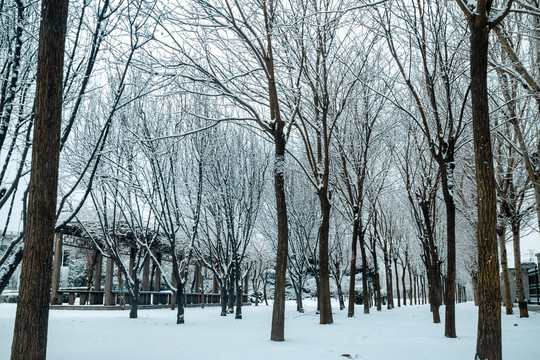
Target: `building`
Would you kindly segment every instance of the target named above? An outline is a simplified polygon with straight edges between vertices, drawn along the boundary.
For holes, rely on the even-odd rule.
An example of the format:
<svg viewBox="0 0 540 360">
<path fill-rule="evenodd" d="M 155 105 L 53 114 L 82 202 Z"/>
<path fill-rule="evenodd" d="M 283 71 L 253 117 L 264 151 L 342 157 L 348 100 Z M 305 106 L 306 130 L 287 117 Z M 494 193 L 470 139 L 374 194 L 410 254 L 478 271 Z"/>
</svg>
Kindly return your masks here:
<svg viewBox="0 0 540 360">
<path fill-rule="evenodd" d="M 533 262 L 521 263 L 521 272 L 523 285 L 525 294 L 525 298 L 529 304 L 540 304 L 539 278 L 538 269 L 538 264 Z M 511 298 L 513 303 L 517 303 L 517 293 L 515 279 L 515 269 L 511 267 L 508 271 L 509 277 Z M 502 299 L 504 299 L 504 287 L 501 276 L 501 291 Z M 536 254 L 537 259 L 540 264 L 540 253 Z"/>
</svg>

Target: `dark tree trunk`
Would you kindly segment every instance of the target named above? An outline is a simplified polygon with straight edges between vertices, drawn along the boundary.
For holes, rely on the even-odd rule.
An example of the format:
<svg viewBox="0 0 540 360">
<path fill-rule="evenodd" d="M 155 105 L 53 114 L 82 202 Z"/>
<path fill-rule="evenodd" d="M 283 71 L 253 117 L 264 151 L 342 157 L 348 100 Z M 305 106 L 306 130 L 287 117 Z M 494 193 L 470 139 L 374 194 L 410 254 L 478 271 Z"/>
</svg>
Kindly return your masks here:
<svg viewBox="0 0 540 360">
<path fill-rule="evenodd" d="M 242 319 L 242 313 L 243 293 L 242 280 L 241 278 L 240 265 L 237 259 L 235 262 L 235 270 L 236 292 L 236 310 L 235 319 Z"/>
<path fill-rule="evenodd" d="M 512 218 L 511 229 L 512 227 L 513 242 L 515 269 L 515 280 L 518 303 L 520 318 L 529 317 L 527 304 L 522 277 L 521 262 L 520 239 L 520 220 L 519 216 Z"/>
<path fill-rule="evenodd" d="M 184 324 L 185 322 L 185 315 L 184 317 L 185 309 L 185 282 L 180 279 L 178 280 L 177 295 L 177 324 Z"/>
<path fill-rule="evenodd" d="M 473 15 L 470 21 L 471 36 L 470 41 L 470 62 L 471 84 L 472 115 L 478 201 L 478 276 L 479 314 L 476 353 L 475 358 L 493 360 L 502 360 L 501 321 L 499 268 L 496 227 L 497 227 L 496 188 L 494 173 L 489 117 L 487 76 L 489 33 L 489 27 L 484 18 L 487 14 Z"/>
<path fill-rule="evenodd" d="M 336 284 L 338 296 L 339 306 L 340 304 L 340 310 L 344 310 L 345 308 L 344 300 L 344 296 L 341 284 L 340 278 L 336 278 Z"/>
<path fill-rule="evenodd" d="M 420 278 L 418 274 L 416 276 L 415 274 L 416 290 L 416 294 L 417 304 L 420 305 L 421 303 L 421 297 L 420 290 L 421 292 L 420 285 Z"/>
<path fill-rule="evenodd" d="M 395 279 L 396 287 L 397 301 L 398 307 L 401 307 L 401 301 L 399 284 L 399 280 L 397 262 L 397 258 L 395 258 L 394 261 L 394 265 Z"/>
<path fill-rule="evenodd" d="M 38 62 L 34 108 L 34 128 L 31 171 L 28 200 L 28 210 L 25 226 L 25 238 L 19 294 L 12 347 L 11 360 L 20 359 L 29 360 L 46 358 L 49 303 L 52 269 L 53 243 L 57 194 L 60 132 L 62 109 L 62 85 L 64 50 L 68 8 L 68 0 L 43 0 L 41 8 L 41 23 L 39 39 Z"/>
<path fill-rule="evenodd" d="M 352 251 L 350 266 L 350 273 L 349 292 L 348 313 L 347 317 L 353 317 L 355 309 L 355 301 L 356 295 L 355 288 L 356 284 L 355 280 L 355 276 L 357 272 L 356 262 L 357 254 L 358 232 L 359 223 L 358 212 L 356 212 L 352 215 L 354 216 L 353 229 L 351 249 Z"/>
<path fill-rule="evenodd" d="M 387 309 L 393 309 L 394 307 L 393 296 L 392 279 L 391 264 L 389 259 L 387 245 L 386 240 L 384 246 L 383 251 L 385 270 L 386 287 L 387 297 Z"/>
<path fill-rule="evenodd" d="M 410 286 L 409 295 L 409 302 L 412 307 L 413 304 L 413 292 L 414 286 L 412 276 L 411 266 L 409 262 L 407 265 L 408 270 L 409 282 Z"/>
<path fill-rule="evenodd" d="M 319 285 L 320 313 L 320 324 L 329 324 L 333 323 L 330 288 L 329 273 L 329 230 L 330 210 L 331 206 L 328 199 L 328 195 L 326 191 L 320 191 L 318 195 L 320 200 L 322 219 L 319 231 Z"/>
<path fill-rule="evenodd" d="M 317 276 L 315 276 L 316 288 L 316 297 L 317 301 L 316 314 L 320 315 L 320 286 L 319 277 Z"/>
<path fill-rule="evenodd" d="M 381 294 L 380 277 L 378 269 L 378 266 L 375 266 L 375 280 L 376 294 L 375 292 L 376 298 L 376 305 L 377 311 L 382 311 L 382 298 Z"/>
<path fill-rule="evenodd" d="M 277 121 L 277 127 L 274 135 L 275 153 L 274 179 L 278 229 L 278 241 L 276 262 L 275 285 L 272 319 L 271 340 L 276 341 L 284 341 L 285 302 L 285 291 L 288 245 L 288 230 L 286 200 L 284 186 L 285 139 L 283 132 L 283 124 L 279 125 L 281 121 Z M 271 109 L 273 101 L 277 102 L 277 94 L 275 97 L 271 96 Z M 275 94 L 275 84 L 271 83 L 269 88 L 274 89 L 273 93 Z M 278 104 L 274 104 L 274 109 L 277 109 Z"/>
<path fill-rule="evenodd" d="M 129 317 L 132 318 L 137 318 L 138 316 L 138 308 L 140 296 L 140 281 L 137 276 L 134 279 L 134 283 L 132 291 L 132 295 L 130 304 L 130 306 L 131 304 Z"/>
<path fill-rule="evenodd" d="M 368 309 L 370 308 L 368 299 L 370 298 L 367 275 L 368 270 L 367 263 L 367 259 L 365 239 L 365 235 L 362 231 L 359 235 L 360 237 L 360 245 L 362 261 L 362 278 L 363 296 L 364 302 L 363 306 L 364 310 L 364 314 L 369 314 L 370 310 Z"/>
<path fill-rule="evenodd" d="M 509 276 L 508 269 L 508 265 L 506 245 L 506 225 L 501 224 L 497 230 L 499 240 L 499 244 L 501 261 L 502 276 L 504 292 L 504 301 L 506 313 L 508 315 L 513 315 L 513 306 L 511 296 Z"/>
<path fill-rule="evenodd" d="M 430 275 L 428 273 L 429 294 L 430 300 L 430 306 L 432 313 L 433 323 L 441 323 L 440 314 L 440 310 L 439 312 L 441 302 L 440 297 L 441 292 L 440 289 L 440 276 L 436 274 L 433 274 L 433 270 Z"/>
<path fill-rule="evenodd" d="M 453 195 L 453 191 L 454 163 L 453 154 L 448 154 L 446 161 L 440 164 L 441 177 L 442 181 L 442 191 L 446 209 L 447 251 L 447 268 L 445 288 L 446 288 L 445 297 L 445 336 L 451 338 L 456 338 L 455 315 L 455 299 L 456 277 L 456 245 L 455 232 L 456 210 Z"/>
<path fill-rule="evenodd" d="M 236 281 L 235 270 L 233 269 L 230 276 L 228 283 L 228 293 L 227 312 L 230 314 L 234 313 L 234 308 L 235 296 L 234 285 Z"/>
<path fill-rule="evenodd" d="M 301 285 L 303 281 L 301 275 L 299 275 L 298 279 L 298 283 L 293 284 L 295 289 L 296 297 L 297 311 L 300 313 L 304 313 L 303 303 L 302 294 L 302 285 Z"/>
<path fill-rule="evenodd" d="M 406 306 L 407 304 L 407 300 L 406 283 L 406 267 L 404 266 L 403 265 L 402 270 L 403 270 L 402 275 L 403 294 L 403 305 Z"/>
<path fill-rule="evenodd" d="M 266 271 L 265 275 L 265 279 L 263 285 L 263 298 L 265 302 L 265 305 L 268 306 L 267 290 L 268 274 Z"/>
<path fill-rule="evenodd" d="M 221 316 L 227 316 L 227 290 L 226 281 L 224 281 L 221 288 Z"/>
<path fill-rule="evenodd" d="M 377 311 L 382 311 L 382 300 L 381 295 L 380 280 L 378 264 L 377 257 L 375 240 L 373 238 L 371 242 L 372 246 L 371 251 L 374 263 L 375 288 L 375 300 Z"/>
</svg>

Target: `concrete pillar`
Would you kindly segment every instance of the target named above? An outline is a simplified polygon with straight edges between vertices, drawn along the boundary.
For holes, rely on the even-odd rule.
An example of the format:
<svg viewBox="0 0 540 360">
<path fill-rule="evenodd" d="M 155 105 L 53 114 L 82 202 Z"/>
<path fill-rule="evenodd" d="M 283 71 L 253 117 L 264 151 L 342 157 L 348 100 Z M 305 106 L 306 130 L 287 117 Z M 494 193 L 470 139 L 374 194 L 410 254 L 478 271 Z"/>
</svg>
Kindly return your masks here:
<svg viewBox="0 0 540 360">
<path fill-rule="evenodd" d="M 62 265 L 63 257 L 62 250 L 63 252 L 63 233 L 58 231 L 55 235 L 55 245 L 54 260 L 52 280 L 52 286 L 51 297 L 50 301 L 52 305 L 62 304 L 62 299 L 58 293 L 60 281 L 60 270 Z"/>
<path fill-rule="evenodd" d="M 104 305 L 108 306 L 113 305 L 115 304 L 114 297 L 112 292 L 113 288 L 114 263 L 112 257 L 108 257 L 106 261 L 105 287 L 105 292 Z"/>
<path fill-rule="evenodd" d="M 150 289 L 150 258 L 148 255 L 145 260 L 143 266 L 142 288 L 143 291 L 149 291 Z"/>
<path fill-rule="evenodd" d="M 192 289 L 192 292 L 199 293 L 201 292 L 202 282 L 202 270 L 199 262 L 198 261 L 195 263 L 194 278 L 194 289 Z"/>
<path fill-rule="evenodd" d="M 161 283 L 161 273 L 159 264 L 160 265 L 161 263 L 162 255 L 161 253 L 157 253 L 156 256 L 157 263 L 155 265 L 154 285 L 154 291 L 160 291 Z"/>
<path fill-rule="evenodd" d="M 100 251 L 99 253 L 98 251 L 97 255 L 94 274 L 94 290 L 99 291 L 103 290 L 102 289 L 102 283 L 101 281 L 102 273 L 103 257 Z"/>
</svg>

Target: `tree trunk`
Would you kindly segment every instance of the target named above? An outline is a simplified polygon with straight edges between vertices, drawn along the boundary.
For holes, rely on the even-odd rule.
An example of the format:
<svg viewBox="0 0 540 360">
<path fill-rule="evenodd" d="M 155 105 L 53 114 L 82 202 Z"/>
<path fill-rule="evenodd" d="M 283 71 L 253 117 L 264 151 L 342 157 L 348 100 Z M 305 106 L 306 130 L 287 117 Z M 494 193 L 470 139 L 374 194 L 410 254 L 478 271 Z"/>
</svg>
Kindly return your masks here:
<svg viewBox="0 0 540 360">
<path fill-rule="evenodd" d="M 527 301 L 525 296 L 521 266 L 520 236 L 520 220 L 519 216 L 513 219 L 511 224 L 513 239 L 514 260 L 515 274 L 515 280 L 520 318 L 529 317 L 527 305 Z"/>
<path fill-rule="evenodd" d="M 506 224 L 499 226 L 497 230 L 499 242 L 499 246 L 501 259 L 502 277 L 503 281 L 504 293 L 504 302 L 507 315 L 513 315 L 513 306 L 511 296 L 509 276 L 508 269 L 508 265 L 506 245 Z"/>
<path fill-rule="evenodd" d="M 410 263 L 407 263 L 408 268 L 409 284 L 410 287 L 409 292 L 409 302 L 412 307 L 413 304 L 413 298 L 414 286 L 412 276 L 411 266 Z"/>
<path fill-rule="evenodd" d="M 402 275 L 403 294 L 403 305 L 406 306 L 407 304 L 407 300 L 406 283 L 406 267 L 404 266 L 403 265 L 402 270 L 403 270 Z"/>
<path fill-rule="evenodd" d="M 228 293 L 227 312 L 230 314 L 234 313 L 234 309 L 235 295 L 234 287 L 236 280 L 235 272 L 234 268 L 231 272 L 229 280 L 227 284 L 228 284 Z"/>
<path fill-rule="evenodd" d="M 136 278 L 135 276 L 134 281 L 130 305 L 131 304 L 129 317 L 132 318 L 137 318 L 138 316 L 138 307 L 140 295 L 140 282 L 137 276 Z"/>
<path fill-rule="evenodd" d="M 31 170 L 28 200 L 28 212 L 26 217 L 24 247 L 21 276 L 12 347 L 11 359 L 46 359 L 49 302 L 52 270 L 53 240 L 54 235 L 58 177 L 60 131 L 62 110 L 62 85 L 64 50 L 68 8 L 68 0 L 43 0 L 41 8 L 41 20 L 37 66 L 36 91 L 34 106 L 34 129 Z"/>
<path fill-rule="evenodd" d="M 285 290 L 288 248 L 288 230 L 286 201 L 284 185 L 285 147 L 285 141 L 283 131 L 283 125 L 279 126 L 280 121 L 276 121 L 277 127 L 274 135 L 275 149 L 274 182 L 278 229 L 278 238 L 276 263 L 274 301 L 273 306 L 271 336 L 271 340 L 276 341 L 284 341 L 285 302 Z M 275 93 L 275 84 L 271 82 L 270 87 Z M 270 102 L 277 101 L 277 94 L 275 99 L 271 96 Z M 275 103 L 275 108 L 279 105 Z"/>
<path fill-rule="evenodd" d="M 369 314 L 370 310 L 368 309 L 370 308 L 368 299 L 370 298 L 367 277 L 368 268 L 367 265 L 367 259 L 365 239 L 365 235 L 362 231 L 359 235 L 360 241 L 360 245 L 362 261 L 362 289 L 363 293 L 364 305 L 363 303 L 364 314 Z"/>
<path fill-rule="evenodd" d="M 267 286 L 268 278 L 268 274 L 266 271 L 265 275 L 265 279 L 263 285 L 263 297 L 266 306 L 269 306 L 268 302 L 267 293 Z"/>
<path fill-rule="evenodd" d="M 319 286 L 320 314 L 320 324 L 332 324 L 333 320 L 331 304 L 331 300 L 329 274 L 329 230 L 330 210 L 331 206 L 326 191 L 320 191 L 318 195 L 320 200 L 322 219 L 319 231 Z"/>
<path fill-rule="evenodd" d="M 453 196 L 454 190 L 454 161 L 453 154 L 447 154 L 447 158 L 445 162 L 440 163 L 441 179 L 443 196 L 446 210 L 447 249 L 447 269 L 445 287 L 446 288 L 445 295 L 445 336 L 451 338 L 456 338 L 455 315 L 455 304 L 456 272 L 456 241 L 455 234 L 456 212 L 455 204 Z"/>
<path fill-rule="evenodd" d="M 183 280 L 181 279 L 178 280 L 177 297 L 177 324 L 184 324 L 185 322 L 185 284 Z"/>
<path fill-rule="evenodd" d="M 255 277 L 252 280 L 252 284 L 253 290 L 255 294 L 255 306 L 258 306 L 259 302 L 259 284 Z M 255 274 L 254 274 L 254 276 L 258 276 Z"/>
<path fill-rule="evenodd" d="M 297 303 L 297 311 L 300 313 L 304 313 L 302 293 L 302 285 L 304 280 L 303 279 L 302 275 L 300 273 L 298 283 Z"/>
<path fill-rule="evenodd" d="M 489 28 L 485 20 L 486 14 L 471 16 L 470 25 L 470 62 L 471 84 L 472 115 L 478 201 L 478 274 L 479 310 L 476 357 L 480 359 L 497 360 L 502 359 L 501 322 L 499 270 L 496 228 L 497 224 L 496 193 L 496 185 L 494 175 L 493 158 L 490 129 L 488 102 L 487 69 L 488 63 Z"/>
<path fill-rule="evenodd" d="M 394 307 L 393 296 L 392 279 L 392 275 L 391 264 L 388 256 L 388 252 L 386 243 L 385 241 L 384 252 L 385 274 L 386 283 L 387 301 L 387 309 L 393 309 Z"/>
<path fill-rule="evenodd" d="M 356 212 L 352 215 L 354 216 L 353 229 L 351 249 L 352 255 L 351 254 L 350 271 L 349 293 L 348 312 L 348 317 L 354 317 L 356 295 L 355 290 L 356 283 L 355 278 L 357 271 L 356 262 L 357 254 L 358 232 L 359 222 L 358 213 Z"/>
<path fill-rule="evenodd" d="M 420 294 L 420 292 L 418 290 L 418 277 L 415 273 L 414 278 L 414 305 L 418 305 L 418 297 Z"/>
<path fill-rule="evenodd" d="M 399 278 L 397 264 L 397 258 L 395 258 L 394 261 L 394 265 L 395 279 L 396 287 L 397 301 L 398 307 L 401 307 L 401 297 L 399 285 Z"/>
<path fill-rule="evenodd" d="M 226 283 L 224 280 L 221 289 L 221 316 L 227 316 L 227 288 Z"/>
<path fill-rule="evenodd" d="M 381 292 L 380 277 L 379 273 L 378 268 L 376 265 L 375 276 L 376 296 L 376 305 L 377 311 L 382 311 L 382 299 Z"/>
<path fill-rule="evenodd" d="M 295 291 L 296 298 L 297 310 L 299 313 L 304 313 L 303 305 L 302 300 L 302 296 L 301 285 L 299 285 L 295 282 L 293 282 L 293 286 Z"/>
<path fill-rule="evenodd" d="M 335 281 L 336 281 L 336 285 L 338 298 L 340 309 L 340 310 L 344 310 L 345 308 L 344 300 L 344 296 L 341 284 L 341 278 L 338 276 L 336 276 Z M 339 269 L 336 270 L 339 272 Z"/>
<path fill-rule="evenodd" d="M 237 259 L 235 262 L 235 270 L 236 274 L 235 278 L 236 284 L 236 310 L 235 319 L 242 319 L 242 311 L 243 293 L 242 280 L 241 278 L 240 265 Z"/>
<path fill-rule="evenodd" d="M 374 242 L 372 242 L 372 253 L 374 264 L 375 286 L 376 287 L 375 292 L 375 299 L 377 310 L 377 311 L 381 311 L 382 309 L 382 303 L 381 294 L 380 281 L 379 270 L 378 266 L 376 250 L 376 246 Z"/>
</svg>

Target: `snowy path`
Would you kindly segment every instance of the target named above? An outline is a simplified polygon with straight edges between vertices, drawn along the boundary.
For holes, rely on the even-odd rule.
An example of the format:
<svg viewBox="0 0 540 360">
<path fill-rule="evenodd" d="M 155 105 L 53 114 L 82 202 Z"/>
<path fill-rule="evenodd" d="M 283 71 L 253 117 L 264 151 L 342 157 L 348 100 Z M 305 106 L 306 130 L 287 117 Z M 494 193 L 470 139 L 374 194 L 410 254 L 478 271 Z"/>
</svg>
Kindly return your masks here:
<svg viewBox="0 0 540 360">
<path fill-rule="evenodd" d="M 218 307 L 202 309 L 186 309 L 186 325 L 175 325 L 175 313 L 168 309 L 139 311 L 139 319 L 128 319 L 128 311 L 51 311 L 50 316 L 48 356 L 49 360 L 80 359 L 156 360 L 161 359 L 235 360 L 250 359 L 265 360 L 344 359 L 347 353 L 351 358 L 377 360 L 460 359 L 474 359 L 477 309 L 470 303 L 456 305 L 458 339 L 444 339 L 444 326 L 432 324 L 428 306 L 411 306 L 363 315 L 361 307 L 357 307 L 357 317 L 350 319 L 334 304 L 334 324 L 320 326 L 313 302 L 307 301 L 305 314 L 296 314 L 294 303 L 289 302 L 286 322 L 285 343 L 269 342 L 270 330 L 271 306 L 244 307 L 244 320 L 235 320 L 234 316 L 220 317 Z M 503 317 L 503 359 L 535 360 L 540 359 L 540 351 L 537 347 L 540 334 L 540 314 L 532 311 L 530 319 L 521 319 L 516 315 Z M 15 312 L 15 304 L 0 304 L 0 360 L 9 359 Z M 444 320 L 444 306 L 440 314 Z"/>
</svg>

